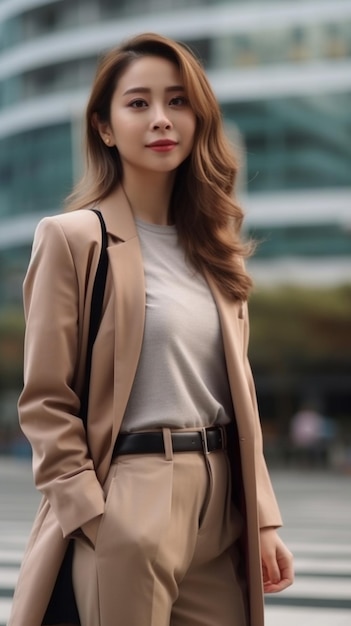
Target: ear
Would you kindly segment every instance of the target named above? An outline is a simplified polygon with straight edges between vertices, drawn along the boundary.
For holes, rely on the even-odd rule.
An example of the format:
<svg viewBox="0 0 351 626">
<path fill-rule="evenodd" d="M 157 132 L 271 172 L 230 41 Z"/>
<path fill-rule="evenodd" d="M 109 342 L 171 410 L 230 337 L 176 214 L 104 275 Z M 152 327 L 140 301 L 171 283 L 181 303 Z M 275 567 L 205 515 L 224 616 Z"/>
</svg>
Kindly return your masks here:
<svg viewBox="0 0 351 626">
<path fill-rule="evenodd" d="M 112 147 L 115 143 L 113 136 L 112 130 L 108 122 L 102 122 L 99 118 L 96 112 L 92 116 L 91 121 L 92 125 L 98 132 L 102 140 L 107 146 Z"/>
</svg>

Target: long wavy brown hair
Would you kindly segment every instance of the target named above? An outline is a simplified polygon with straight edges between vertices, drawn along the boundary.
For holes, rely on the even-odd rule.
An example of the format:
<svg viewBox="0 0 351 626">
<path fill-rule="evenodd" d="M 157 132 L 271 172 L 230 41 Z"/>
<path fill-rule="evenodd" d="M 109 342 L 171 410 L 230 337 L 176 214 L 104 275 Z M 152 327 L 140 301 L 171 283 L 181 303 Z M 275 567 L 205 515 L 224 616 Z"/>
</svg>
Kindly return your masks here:
<svg viewBox="0 0 351 626">
<path fill-rule="evenodd" d="M 234 186 L 239 166 L 224 132 L 220 108 L 200 62 L 186 46 L 157 34 L 148 33 L 131 38 L 105 55 L 99 65 L 86 111 L 86 166 L 84 175 L 67 200 L 67 210 L 74 210 L 97 204 L 123 182 L 123 169 L 117 148 L 108 148 L 101 138 L 96 125 L 96 116 L 102 122 L 109 122 L 111 100 L 118 81 L 122 74 L 135 59 L 150 55 L 166 58 L 177 65 L 189 100 L 196 117 L 196 127 L 194 143 L 191 154 L 178 168 L 171 197 L 170 216 L 177 228 L 179 239 L 191 264 L 202 273 L 206 270 L 211 274 L 222 292 L 232 299 L 246 300 L 253 282 L 244 267 L 243 259 L 252 253 L 253 243 L 242 241 L 241 234 L 243 211 L 234 199 Z"/>
</svg>

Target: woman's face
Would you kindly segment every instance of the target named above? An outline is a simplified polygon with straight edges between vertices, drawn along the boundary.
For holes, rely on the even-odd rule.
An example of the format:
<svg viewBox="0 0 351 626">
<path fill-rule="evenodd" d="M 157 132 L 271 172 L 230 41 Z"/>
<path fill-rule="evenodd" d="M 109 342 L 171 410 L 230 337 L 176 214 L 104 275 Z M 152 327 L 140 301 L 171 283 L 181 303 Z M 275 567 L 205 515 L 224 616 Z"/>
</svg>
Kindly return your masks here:
<svg viewBox="0 0 351 626">
<path fill-rule="evenodd" d="M 117 146 L 125 174 L 152 173 L 168 173 L 174 171 L 189 155 L 193 147 L 196 123 L 195 115 L 190 105 L 177 66 L 170 61 L 161 57 L 145 56 L 132 62 L 120 78 L 111 102 L 109 123 L 99 123 L 99 129 L 102 139 L 110 146 Z"/>
</svg>

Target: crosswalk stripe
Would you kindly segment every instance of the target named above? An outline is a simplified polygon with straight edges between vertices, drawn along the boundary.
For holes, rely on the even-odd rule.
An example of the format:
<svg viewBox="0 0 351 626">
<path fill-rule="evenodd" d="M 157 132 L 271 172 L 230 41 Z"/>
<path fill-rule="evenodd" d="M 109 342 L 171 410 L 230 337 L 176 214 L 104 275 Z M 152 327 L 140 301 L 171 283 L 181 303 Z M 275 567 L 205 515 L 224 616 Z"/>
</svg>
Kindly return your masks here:
<svg viewBox="0 0 351 626">
<path fill-rule="evenodd" d="M 285 607 L 277 606 L 268 606 L 266 610 L 266 626 L 295 626 L 299 624 L 303 626 L 350 626 L 350 610 L 338 609 L 336 619 L 335 610 L 324 608 L 319 609 L 302 607 L 289 607 L 288 612 Z"/>
<path fill-rule="evenodd" d="M 291 503 L 291 499 L 285 488 L 284 476 L 281 480 L 281 494 L 277 497 L 283 505 L 286 525 L 280 533 L 295 556 L 296 581 L 294 585 L 282 593 L 266 595 L 266 626 L 295 626 L 301 624 L 311 626 L 349 626 L 351 622 L 351 539 L 349 483 L 344 491 L 344 495 L 330 511 L 328 506 L 323 507 L 319 505 L 314 507 L 314 516 L 307 515 L 304 510 L 295 510 Z M 20 470 L 17 471 L 15 488 L 1 486 L 0 535 L 0 626 L 5 626 L 10 613 L 11 599 L 34 515 L 40 496 L 29 489 L 27 494 L 22 485 L 20 489 L 20 505 L 14 494 L 19 484 Z M 292 489 L 300 496 L 300 481 L 293 478 Z M 336 476 L 335 485 L 339 486 L 340 480 Z M 10 482 L 12 472 L 8 472 L 8 479 Z"/>
<path fill-rule="evenodd" d="M 338 609 L 338 621 L 333 623 L 342 625 L 343 616 L 347 613 L 350 621 L 351 597 L 351 551 L 347 547 L 332 543 L 325 544 L 297 543 L 291 542 L 291 547 L 300 555 L 295 558 L 296 580 L 294 585 L 279 595 L 266 596 L 266 602 L 267 626 L 275 626 L 275 621 L 280 619 L 282 607 L 289 607 L 289 612 L 297 608 L 303 606 L 305 611 L 310 607 L 326 610 L 331 608 Z M 28 526 L 26 533 L 23 528 L 21 533 L 9 533 L 10 546 L 3 534 L 0 549 L 0 626 L 4 626 L 9 615 L 12 595 L 16 582 L 29 530 Z M 289 622 L 284 619 L 284 626 L 289 626 Z M 324 626 L 322 621 L 319 626 Z"/>
<path fill-rule="evenodd" d="M 1 598 L 0 603 L 0 622 L 1 626 L 5 626 L 10 614 L 11 606 L 11 598 L 9 599 Z"/>
</svg>

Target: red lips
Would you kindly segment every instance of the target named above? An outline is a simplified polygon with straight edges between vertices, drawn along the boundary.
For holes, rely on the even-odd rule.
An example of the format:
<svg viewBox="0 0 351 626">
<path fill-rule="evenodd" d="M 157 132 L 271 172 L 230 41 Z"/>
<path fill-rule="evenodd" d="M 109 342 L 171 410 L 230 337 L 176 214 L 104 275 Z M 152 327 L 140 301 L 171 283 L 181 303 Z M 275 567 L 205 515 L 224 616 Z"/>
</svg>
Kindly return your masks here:
<svg viewBox="0 0 351 626">
<path fill-rule="evenodd" d="M 159 147 L 166 146 L 172 146 L 177 144 L 178 143 L 174 141 L 169 139 L 161 139 L 148 144 L 147 143 L 147 147 L 154 147 L 161 146 Z"/>
</svg>

